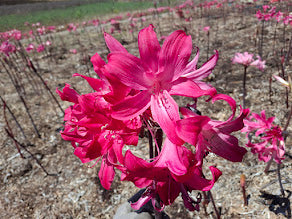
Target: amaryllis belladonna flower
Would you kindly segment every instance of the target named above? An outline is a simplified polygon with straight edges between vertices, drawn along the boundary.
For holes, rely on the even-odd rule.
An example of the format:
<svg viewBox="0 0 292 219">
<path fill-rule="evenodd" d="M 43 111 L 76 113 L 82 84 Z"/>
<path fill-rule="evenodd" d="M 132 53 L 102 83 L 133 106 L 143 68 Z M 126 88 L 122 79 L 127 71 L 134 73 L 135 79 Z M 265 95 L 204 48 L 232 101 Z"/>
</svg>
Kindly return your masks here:
<svg viewBox="0 0 292 219">
<path fill-rule="evenodd" d="M 259 160 L 264 160 L 262 161 L 267 162 L 273 158 L 277 163 L 281 163 L 284 158 L 285 150 L 285 146 L 281 128 L 278 126 L 273 124 L 275 117 L 266 118 L 265 111 L 262 111 L 260 115 L 255 113 L 253 113 L 248 119 L 244 120 L 245 127 L 241 131 L 247 133 L 248 141 L 246 146 L 251 148 L 251 152 L 258 155 Z M 253 144 L 253 136 L 259 138 L 259 142 Z M 255 134 L 252 133 L 255 132 Z"/>
<path fill-rule="evenodd" d="M 138 42 L 140 58 L 125 52 L 117 52 L 111 53 L 108 57 L 108 64 L 104 67 L 109 74 L 113 75 L 125 85 L 135 90 L 135 95 L 128 97 L 113 107 L 114 112 L 113 117 L 121 120 L 130 119 L 142 114 L 146 109 L 150 107 L 153 118 L 160 126 L 171 140 L 175 143 L 181 143 L 175 132 L 175 123 L 179 118 L 179 113 L 178 106 L 171 95 L 178 95 L 196 98 L 205 95 L 214 95 L 217 91 L 199 80 L 208 76 L 215 66 L 218 58 L 218 53 L 212 56 L 201 68 L 197 69 L 198 53 L 192 61 L 189 61 L 193 49 L 191 36 L 187 36 L 185 32 L 181 31 L 176 31 L 166 38 L 161 48 L 152 25 L 140 31 L 138 38 Z"/>
</svg>

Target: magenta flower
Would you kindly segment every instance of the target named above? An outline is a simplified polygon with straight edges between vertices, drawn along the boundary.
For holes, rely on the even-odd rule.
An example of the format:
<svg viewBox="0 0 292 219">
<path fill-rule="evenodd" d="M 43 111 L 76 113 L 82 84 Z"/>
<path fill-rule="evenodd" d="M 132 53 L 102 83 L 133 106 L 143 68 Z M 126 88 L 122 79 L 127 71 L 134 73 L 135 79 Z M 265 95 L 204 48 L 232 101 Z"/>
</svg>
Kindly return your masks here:
<svg viewBox="0 0 292 219">
<path fill-rule="evenodd" d="M 142 114 L 146 109 L 150 107 L 154 119 L 160 126 L 171 140 L 176 143 L 181 143 L 175 132 L 175 123 L 179 118 L 179 112 L 178 107 L 171 95 L 175 95 L 186 96 L 196 98 L 205 95 L 214 95 L 216 90 L 205 85 L 203 82 L 197 83 L 196 82 L 209 75 L 215 66 L 218 58 L 218 52 L 214 55 L 199 69 L 197 69 L 198 54 L 190 63 L 189 60 L 192 50 L 192 45 L 191 36 L 187 36 L 183 31 L 176 31 L 166 38 L 161 49 L 152 25 L 140 31 L 138 38 L 138 42 L 140 54 L 140 59 L 128 53 L 122 52 L 117 52 L 111 53 L 108 57 L 108 63 L 104 68 L 109 74 L 114 76 L 127 86 L 136 91 L 135 95 L 128 97 L 113 107 L 114 112 L 113 117 L 121 120 L 130 119 Z"/>
<path fill-rule="evenodd" d="M 161 211 L 165 205 L 171 205 L 176 198 L 181 193 L 186 207 L 190 210 L 198 210 L 197 203 L 187 194 L 193 190 L 209 191 L 220 176 L 222 174 L 220 170 L 214 167 L 210 167 L 213 178 L 212 180 L 208 180 L 203 177 L 202 170 L 202 166 L 197 163 L 195 156 L 192 152 L 183 146 L 173 144 L 170 140 L 166 138 L 161 152 L 159 156 L 155 158 L 151 163 L 135 156 L 128 150 L 125 155 L 125 159 L 124 168 L 120 168 L 122 172 L 121 181 L 132 181 L 137 187 L 142 188 L 146 187 L 146 191 L 136 203 L 132 203 L 131 205 L 134 209 L 138 209 L 151 199 L 154 207 L 154 200 L 157 194 L 161 200 L 160 205 L 162 209 L 156 209 Z"/>
<path fill-rule="evenodd" d="M 16 50 L 16 49 L 15 45 L 10 43 L 10 42 L 6 40 L 7 41 L 2 42 L 2 44 L 0 46 L 0 52 L 1 52 L 7 56 L 9 57 L 10 55 L 10 53 L 14 53 Z"/>
<path fill-rule="evenodd" d="M 123 164 L 124 161 L 122 153 L 122 149 L 125 144 L 132 145 L 137 145 L 138 141 L 138 135 L 140 131 L 141 125 L 139 117 L 130 120 L 120 121 L 116 120 L 111 117 L 111 108 L 109 103 L 98 92 L 82 95 L 80 95 L 67 84 L 62 91 L 56 90 L 62 100 L 74 103 L 74 105 L 66 109 L 64 119 L 66 123 L 64 129 L 61 133 L 63 139 L 71 142 L 72 145 L 75 149 L 74 153 L 84 164 L 98 158 L 103 160 L 102 162 L 99 174 L 100 181 L 104 188 L 109 189 L 115 175 L 114 167 Z M 96 88 L 98 87 L 102 88 L 103 82 L 99 79 L 90 79 L 85 76 L 81 76 L 94 83 L 94 89 L 100 90 Z"/>
<path fill-rule="evenodd" d="M 189 110 L 182 107 L 181 112 L 186 118 L 178 121 L 176 129 L 180 138 L 196 147 L 196 159 L 201 162 L 208 151 L 216 154 L 224 158 L 233 162 L 241 162 L 243 157 L 247 151 L 242 147 L 238 146 L 238 139 L 230 134 L 233 132 L 238 131 L 243 128 L 243 119 L 249 114 L 249 109 L 241 109 L 240 115 L 234 120 L 232 120 L 234 116 L 236 107 L 236 103 L 231 97 L 222 94 L 218 94 L 212 99 L 212 103 L 218 100 L 224 100 L 228 102 L 233 112 L 229 119 L 226 121 L 218 121 L 212 120 L 206 116 L 201 116 Z"/>
<path fill-rule="evenodd" d="M 275 117 L 266 118 L 265 111 L 262 111 L 260 115 L 253 113 L 248 119 L 244 120 L 245 127 L 240 131 L 247 132 L 248 142 L 246 146 L 251 148 L 251 152 L 258 155 L 259 160 L 264 160 L 262 161 L 267 162 L 273 158 L 279 165 L 284 158 L 285 150 L 284 137 L 283 139 L 282 131 L 280 127 L 273 124 Z M 252 143 L 252 134 L 255 130 L 255 137 L 258 137 L 260 142 Z"/>
<path fill-rule="evenodd" d="M 39 53 L 44 51 L 45 49 L 45 48 L 44 44 L 40 44 L 39 46 L 38 44 L 37 50 L 36 48 L 37 52 L 39 52 Z"/>
</svg>

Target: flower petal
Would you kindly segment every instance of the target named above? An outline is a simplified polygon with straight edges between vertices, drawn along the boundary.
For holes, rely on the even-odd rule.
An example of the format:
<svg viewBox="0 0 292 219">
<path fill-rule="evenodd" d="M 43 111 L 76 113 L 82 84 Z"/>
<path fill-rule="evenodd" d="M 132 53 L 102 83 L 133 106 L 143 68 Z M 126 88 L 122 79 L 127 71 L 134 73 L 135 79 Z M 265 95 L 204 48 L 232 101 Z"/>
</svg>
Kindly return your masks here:
<svg viewBox="0 0 292 219">
<path fill-rule="evenodd" d="M 179 114 L 178 105 L 165 89 L 163 93 L 159 93 L 156 97 L 156 95 L 152 95 L 151 98 L 151 109 L 152 115 L 154 119 L 160 126 L 170 140 L 174 143 L 178 145 L 184 144 L 183 143 L 183 142 L 177 135 L 175 130 L 176 122 L 176 121 L 180 119 Z"/>
<path fill-rule="evenodd" d="M 215 50 L 215 54 L 206 62 L 198 69 L 193 71 L 184 73 L 182 76 L 193 80 L 201 80 L 207 77 L 212 71 L 215 67 L 219 57 L 219 54 L 217 50 Z"/>
<path fill-rule="evenodd" d="M 150 105 L 150 93 L 147 91 L 142 91 L 137 94 L 138 95 L 132 96 L 131 96 L 125 99 L 117 104 L 113 106 L 113 110 L 112 117 L 117 119 L 124 120 L 131 119 L 143 113 Z"/>
<path fill-rule="evenodd" d="M 63 101 L 68 101 L 74 103 L 78 103 L 78 99 L 79 95 L 74 89 L 70 88 L 70 85 L 68 84 L 67 83 L 63 89 L 63 93 L 56 88 L 56 93 L 58 93 L 60 97 Z"/>
<path fill-rule="evenodd" d="M 105 32 L 104 33 L 104 38 L 108 48 L 109 48 L 109 49 L 111 53 L 114 52 L 121 52 L 128 53 L 128 52 L 122 45 L 122 44 L 109 34 Z"/>
<path fill-rule="evenodd" d="M 114 166 L 109 163 L 106 159 L 107 158 L 103 158 L 101 164 L 100 170 L 98 175 L 99 175 L 100 180 L 101 184 L 105 189 L 109 190 L 112 183 L 115 175 Z"/>
<path fill-rule="evenodd" d="M 130 87 L 137 90 L 144 90 L 148 88 L 153 82 L 149 80 L 146 76 L 146 70 L 143 68 L 143 64 L 140 59 L 128 53 L 111 53 L 108 57 L 108 63 L 105 67 L 105 68 L 108 72 L 108 73 L 113 75 L 121 81 L 121 82 Z"/>
<path fill-rule="evenodd" d="M 200 96 L 208 95 L 212 96 L 216 94 L 217 92 L 215 88 L 211 88 L 207 90 L 204 90 L 199 87 L 196 83 L 188 79 L 184 78 L 179 78 L 179 79 L 172 83 L 172 86 L 170 91 L 169 92 L 170 95 L 174 95 L 185 96 L 195 98 L 202 97 Z"/>
<path fill-rule="evenodd" d="M 209 146 L 208 147 L 213 153 L 226 159 L 233 162 L 241 162 L 243 158 L 243 157 L 247 151 L 245 148 L 239 146 L 238 144 L 238 140 L 236 137 L 226 134 L 218 132 L 216 132 L 213 130 L 209 130 L 207 136 L 205 133 L 204 137 L 206 141 Z"/>
<path fill-rule="evenodd" d="M 199 135 L 203 126 L 209 121 L 210 121 L 210 118 L 206 116 L 194 116 L 196 117 L 191 117 L 187 118 L 177 121 L 177 123 L 176 130 L 179 137 L 186 142 L 187 142 L 195 146 L 196 146 L 197 142 L 198 135 Z"/>
<path fill-rule="evenodd" d="M 82 75 L 78 73 L 73 74 L 74 78 L 75 76 L 79 76 L 85 79 L 89 84 L 99 95 L 103 95 L 108 93 L 110 92 L 110 88 L 109 87 L 103 80 L 89 77 Z"/>
<path fill-rule="evenodd" d="M 146 63 L 153 72 L 157 72 L 158 68 L 158 60 L 160 49 L 160 45 L 157 38 L 156 34 L 153 29 L 155 27 L 151 24 L 150 23 L 149 27 L 143 29 L 139 32 L 138 39 L 138 43 L 139 47 L 140 57 L 143 63 Z"/>
<path fill-rule="evenodd" d="M 188 63 L 192 50 L 192 41 L 191 36 L 187 36 L 185 32 L 180 30 L 174 32 L 169 36 L 168 36 L 163 45 L 159 57 L 159 68 L 158 72 L 160 72 L 158 77 L 165 81 L 170 81 L 175 80 L 180 77 Z"/>
</svg>

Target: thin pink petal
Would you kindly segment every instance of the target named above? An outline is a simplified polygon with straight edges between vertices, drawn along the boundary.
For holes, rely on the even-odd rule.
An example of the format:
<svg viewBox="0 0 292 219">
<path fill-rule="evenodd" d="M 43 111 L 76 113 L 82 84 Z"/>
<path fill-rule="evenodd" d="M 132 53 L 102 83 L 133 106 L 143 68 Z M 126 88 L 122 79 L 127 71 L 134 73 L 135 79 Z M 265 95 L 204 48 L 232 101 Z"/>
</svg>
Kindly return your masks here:
<svg viewBox="0 0 292 219">
<path fill-rule="evenodd" d="M 104 78 L 102 73 L 101 68 L 103 68 L 106 63 L 105 62 L 100 56 L 97 52 L 96 54 L 91 57 L 91 61 L 93 65 L 94 70 L 98 75 L 99 77 L 103 79 Z"/>
<path fill-rule="evenodd" d="M 197 48 L 196 47 L 197 51 L 196 55 L 192 61 L 188 63 L 182 74 L 182 78 L 183 76 L 183 75 L 196 70 L 199 57 L 199 48 Z"/>
<path fill-rule="evenodd" d="M 203 126 L 209 121 L 210 121 L 210 118 L 206 116 L 194 116 L 196 117 L 191 117 L 177 121 L 177 124 L 176 129 L 179 137 L 186 142 L 187 142 L 195 146 L 197 144 L 197 140 L 198 136 L 200 133 Z"/>
<path fill-rule="evenodd" d="M 172 86 L 170 92 L 169 90 L 170 95 L 174 95 L 185 96 L 189 97 L 196 98 L 200 97 L 204 95 L 208 95 L 212 96 L 216 94 L 217 92 L 215 88 L 211 88 L 207 90 L 204 90 L 199 87 L 196 83 L 188 79 L 184 78 L 179 78 L 179 79 L 172 83 Z"/>
<path fill-rule="evenodd" d="M 138 39 L 138 43 L 139 47 L 140 57 L 143 63 L 147 63 L 147 65 L 154 73 L 157 72 L 158 68 L 158 60 L 160 49 L 160 45 L 157 38 L 156 34 L 153 29 L 155 27 L 151 24 L 150 23 L 149 27 L 143 29 L 139 32 Z"/>
<path fill-rule="evenodd" d="M 249 109 L 241 109 L 241 112 L 239 116 L 234 120 L 227 123 L 222 124 L 222 126 L 220 125 L 216 127 L 220 130 L 220 131 L 228 134 L 232 132 L 241 130 L 244 126 L 243 119 L 246 118 L 250 111 Z"/>
<path fill-rule="evenodd" d="M 110 88 L 107 85 L 103 80 L 89 77 L 82 75 L 78 73 L 74 73 L 76 74 L 73 74 L 73 76 L 79 76 L 85 79 L 94 90 L 97 91 L 98 94 L 102 95 L 106 94 L 110 92 Z"/>
<path fill-rule="evenodd" d="M 130 87 L 137 90 L 144 90 L 151 86 L 153 82 L 148 79 L 145 74 L 146 74 L 146 70 L 143 68 L 143 64 L 140 59 L 128 53 L 113 53 L 108 55 L 108 63 L 105 67 L 106 70 L 120 80 L 121 82 Z"/>
<path fill-rule="evenodd" d="M 109 49 L 111 53 L 114 52 L 119 52 L 128 53 L 128 52 L 122 45 L 122 44 L 109 34 L 105 32 L 104 33 L 104 38 L 108 48 L 109 48 Z"/>
<path fill-rule="evenodd" d="M 179 139 L 175 131 L 176 121 L 180 119 L 179 114 L 178 105 L 165 89 L 163 92 L 164 93 L 160 93 L 156 96 L 152 95 L 151 98 L 151 109 L 152 115 L 154 119 L 160 126 L 170 140 L 174 143 L 178 145 L 180 145 L 183 143 L 181 139 Z"/>
<path fill-rule="evenodd" d="M 230 116 L 226 122 L 227 122 L 231 121 L 234 117 L 236 110 L 236 101 L 234 99 L 227 95 L 223 94 L 218 94 L 212 97 L 212 103 L 213 103 L 218 100 L 223 100 L 225 101 L 230 105 L 232 112 L 231 116 Z"/>
<path fill-rule="evenodd" d="M 174 32 L 169 36 L 167 38 L 164 42 L 159 56 L 159 76 L 162 80 L 167 81 L 171 81 L 175 80 L 180 77 L 187 65 L 192 51 L 192 41 L 191 36 L 187 36 L 185 32 L 180 30 Z"/>
<path fill-rule="evenodd" d="M 101 184 L 105 189 L 109 190 L 112 183 L 115 175 L 114 166 L 110 164 L 109 163 L 106 159 L 107 158 L 103 158 L 101 164 L 100 170 L 98 175 L 99 175 L 100 180 Z"/>
<path fill-rule="evenodd" d="M 70 88 L 70 85 L 68 84 L 67 83 L 63 89 L 63 93 L 56 88 L 56 93 L 58 93 L 61 99 L 62 100 L 64 101 L 68 101 L 74 103 L 78 103 L 78 99 L 79 95 L 74 89 Z"/>
<path fill-rule="evenodd" d="M 206 62 L 198 69 L 191 72 L 185 73 L 185 74 L 181 76 L 184 77 L 194 80 L 201 80 L 209 76 L 209 75 L 215 67 L 217 63 L 219 56 L 219 54 L 217 50 L 215 50 L 215 54 Z"/>
<path fill-rule="evenodd" d="M 118 119 L 122 120 L 126 120 L 131 119 L 143 113 L 150 105 L 150 93 L 147 91 L 141 91 L 141 92 L 134 96 L 129 97 L 124 100 L 121 102 L 113 106 L 113 110 L 112 117 Z"/>
</svg>

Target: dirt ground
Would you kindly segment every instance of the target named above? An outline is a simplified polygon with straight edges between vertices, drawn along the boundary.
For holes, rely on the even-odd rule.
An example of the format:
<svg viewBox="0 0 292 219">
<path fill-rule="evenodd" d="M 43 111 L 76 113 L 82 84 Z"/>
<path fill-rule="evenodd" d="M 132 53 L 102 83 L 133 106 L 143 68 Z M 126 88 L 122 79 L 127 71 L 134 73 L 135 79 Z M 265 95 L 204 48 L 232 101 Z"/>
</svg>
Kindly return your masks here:
<svg viewBox="0 0 292 219">
<path fill-rule="evenodd" d="M 103 189 L 98 178 L 99 163 L 94 167 L 90 169 L 91 164 L 83 164 L 73 153 L 73 148 L 70 143 L 63 141 L 59 133 L 63 124 L 63 115 L 52 100 L 45 89 L 41 88 L 36 90 L 24 79 L 26 91 L 26 99 L 33 118 L 41 134 L 41 138 L 37 138 L 22 104 L 8 78 L 2 69 L 0 81 L 0 88 L 1 94 L 25 130 L 27 141 L 22 137 L 10 115 L 6 113 L 15 135 L 38 160 L 51 175 L 47 176 L 33 158 L 26 152 L 22 150 L 25 160 L 20 157 L 12 140 L 6 135 L 3 114 L 0 119 L 0 218 L 112 218 L 118 206 L 124 202 L 139 190 L 131 182 L 120 182 L 118 172 L 110 191 Z M 215 9 L 208 17 L 206 13 L 201 19 L 198 9 L 191 22 L 187 22 L 176 15 L 165 13 L 158 17 L 150 16 L 143 22 L 138 20 L 137 27 L 132 34 L 128 33 L 129 28 L 128 21 L 121 23 L 122 32 L 113 34 L 127 49 L 130 53 L 138 55 L 137 38 L 138 30 L 153 22 L 158 36 L 169 35 L 173 30 L 182 29 L 192 36 L 193 45 L 200 48 L 200 54 L 199 65 L 203 64 L 207 57 L 207 35 L 201 30 L 205 26 L 210 26 L 210 43 L 209 56 L 215 48 L 219 51 L 219 60 L 209 81 L 220 93 L 228 94 L 236 100 L 238 104 L 242 102 L 242 82 L 243 66 L 231 64 L 231 59 L 237 51 L 258 54 L 257 45 L 257 34 L 261 30 L 261 26 L 254 16 L 253 12 L 247 11 L 242 15 L 237 11 L 229 11 L 225 22 L 219 9 Z M 276 173 L 276 163 L 272 164 L 268 176 L 264 172 L 266 163 L 258 161 L 257 157 L 249 152 L 242 163 L 233 163 L 210 154 L 205 162 L 206 166 L 216 165 L 224 173 L 212 189 L 212 193 L 223 218 L 284 218 L 291 217 L 291 195 L 287 198 L 280 198 L 280 191 Z M 87 58 L 98 52 L 104 59 L 108 53 L 101 33 L 94 27 L 72 33 L 65 32 L 53 35 L 54 42 L 58 45 L 52 49 L 53 59 L 43 56 L 33 56 L 40 64 L 39 71 L 51 89 L 61 88 L 68 82 L 81 93 L 90 92 L 90 88 L 86 81 L 72 75 L 77 72 L 81 74 L 94 75 L 93 69 Z M 265 27 L 263 54 L 264 58 L 267 62 L 267 69 L 263 72 L 252 68 L 248 68 L 247 93 L 247 105 L 252 112 L 259 113 L 265 108 L 267 116 L 276 116 L 275 122 L 283 127 L 286 122 L 288 111 L 285 105 L 285 89 L 273 80 L 271 96 L 269 94 L 269 76 L 279 71 L 273 54 L 273 38 L 275 23 L 268 23 Z M 179 196 L 173 205 L 166 207 L 165 211 L 172 218 L 215 218 L 214 211 L 211 204 L 207 207 L 207 216 L 201 207 L 201 212 L 189 212 L 184 208 L 182 200 Z M 288 136 L 286 144 L 286 156 L 281 167 L 282 181 L 287 194 L 291 194 L 292 188 L 292 164 L 291 159 L 292 125 L 288 127 Z M 201 101 L 198 107 L 201 112 L 215 119 L 225 119 L 230 113 L 230 109 L 224 104 L 219 103 L 214 105 Z M 291 27 L 287 27 L 285 39 L 283 35 L 283 25 L 277 25 L 276 50 L 280 50 L 284 44 L 288 47 Z M 247 181 L 248 207 L 244 206 L 239 182 L 241 174 L 245 174 Z M 147 149 L 146 139 L 142 139 L 139 145 L 134 149 L 136 153 L 145 156 Z M 242 145 L 246 143 L 245 134 L 236 133 Z M 188 99 L 178 99 L 179 105 L 186 105 Z M 291 76 L 291 65 L 286 65 L 286 70 Z M 70 53 L 68 49 L 77 49 L 77 54 Z M 70 103 L 61 102 L 64 110 Z M 109 31 L 110 26 L 104 26 L 105 31 Z M 195 191 L 192 196 L 196 197 Z"/>
</svg>

